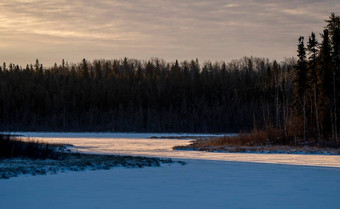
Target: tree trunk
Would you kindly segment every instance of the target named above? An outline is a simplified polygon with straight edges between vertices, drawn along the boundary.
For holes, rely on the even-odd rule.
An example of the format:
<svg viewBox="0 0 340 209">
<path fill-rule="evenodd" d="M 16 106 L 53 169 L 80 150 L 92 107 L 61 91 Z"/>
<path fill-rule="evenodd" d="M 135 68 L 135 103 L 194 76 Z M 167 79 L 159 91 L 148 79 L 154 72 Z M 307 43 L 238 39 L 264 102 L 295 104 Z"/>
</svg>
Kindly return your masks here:
<svg viewBox="0 0 340 209">
<path fill-rule="evenodd" d="M 303 99 L 303 111 L 304 125 L 304 132 L 303 136 L 305 137 L 303 137 L 305 142 L 306 138 L 306 92 L 304 92 Z"/>
<path fill-rule="evenodd" d="M 314 82 L 314 97 L 315 113 L 316 123 L 318 136 L 317 140 L 320 144 L 321 140 L 320 132 L 319 119 L 319 115 L 318 111 L 317 98 L 316 85 Z"/>
<path fill-rule="evenodd" d="M 337 143 L 338 142 L 337 135 L 337 115 L 336 100 L 336 85 L 335 80 L 336 82 L 335 76 L 336 72 L 334 70 L 333 75 L 333 95 L 334 99 L 333 97 L 334 101 L 333 100 L 334 104 L 334 139 Z"/>
</svg>

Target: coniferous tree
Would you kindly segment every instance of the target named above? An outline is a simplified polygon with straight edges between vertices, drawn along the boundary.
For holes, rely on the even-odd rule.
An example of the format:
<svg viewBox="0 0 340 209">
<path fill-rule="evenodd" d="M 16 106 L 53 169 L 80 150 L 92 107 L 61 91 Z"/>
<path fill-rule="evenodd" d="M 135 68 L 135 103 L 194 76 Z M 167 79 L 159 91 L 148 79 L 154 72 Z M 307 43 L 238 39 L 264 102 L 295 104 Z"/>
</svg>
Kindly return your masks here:
<svg viewBox="0 0 340 209">
<path fill-rule="evenodd" d="M 304 43 L 304 37 L 301 36 L 298 40 L 299 41 L 298 48 L 297 53 L 298 51 L 298 59 L 296 68 L 295 83 L 295 104 L 298 115 L 302 115 L 303 119 L 303 135 L 304 141 L 306 138 L 306 127 L 307 123 L 306 112 L 306 103 L 307 81 L 307 68 L 306 53 L 306 49 Z"/>
<path fill-rule="evenodd" d="M 317 62 L 318 56 L 318 42 L 316 39 L 315 33 L 312 32 L 309 38 L 307 47 L 307 51 L 309 56 L 308 58 L 309 82 L 310 87 L 313 93 L 313 97 L 315 121 L 317 133 L 317 139 L 320 143 L 321 137 L 320 126 L 319 113 L 319 109 L 318 105 L 319 105 L 318 99 L 319 101 L 318 94 L 319 94 L 317 89 L 318 81 Z M 310 114 L 313 115 L 313 112 Z"/>
<path fill-rule="evenodd" d="M 81 67 L 81 76 L 86 79 L 89 78 L 89 69 L 88 64 L 85 58 L 82 60 Z"/>
<path fill-rule="evenodd" d="M 322 42 L 320 46 L 319 61 L 319 76 L 318 80 L 319 84 L 319 105 L 320 119 L 322 126 L 323 133 L 327 135 L 330 131 L 329 128 L 333 126 L 330 124 L 331 116 L 329 110 L 332 110 L 330 101 L 332 96 L 332 71 L 331 48 L 328 30 L 324 29 L 322 36 Z"/>
<path fill-rule="evenodd" d="M 327 28 L 329 32 L 331 45 L 332 69 L 332 78 L 333 94 L 331 98 L 332 110 L 332 118 L 331 116 L 332 124 L 333 137 L 337 142 L 338 129 L 337 122 L 338 118 L 337 118 L 339 114 L 337 112 L 337 101 L 339 101 L 340 97 L 337 93 L 337 89 L 339 89 L 340 87 L 340 74 L 339 70 L 340 60 L 340 16 L 336 16 L 335 13 L 331 13 L 329 20 L 326 20 L 327 24 L 326 28 Z"/>
</svg>

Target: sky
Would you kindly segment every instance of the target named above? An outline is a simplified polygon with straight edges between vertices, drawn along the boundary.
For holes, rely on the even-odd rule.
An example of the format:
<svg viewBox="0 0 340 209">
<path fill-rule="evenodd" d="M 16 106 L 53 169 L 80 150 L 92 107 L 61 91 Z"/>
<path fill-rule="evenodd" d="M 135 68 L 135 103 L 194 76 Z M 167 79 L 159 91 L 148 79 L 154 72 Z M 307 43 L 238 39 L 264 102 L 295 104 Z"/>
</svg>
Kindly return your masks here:
<svg viewBox="0 0 340 209">
<path fill-rule="evenodd" d="M 46 66 L 61 63 L 62 59 L 75 63 L 79 62 L 84 58 L 91 60 L 103 58 L 108 59 L 117 59 L 127 57 L 145 60 L 154 57 L 162 58 L 168 61 L 198 59 L 202 61 L 228 61 L 246 56 L 253 56 L 281 60 L 286 57 L 291 57 L 296 55 L 297 40 L 300 35 L 307 37 L 313 31 L 320 34 L 325 25 L 324 20 L 328 18 L 331 12 L 340 11 L 340 0 L 201 0 L 69 0 L 0 0 L 0 62 L 12 63 L 23 65 L 34 63 L 37 58 Z"/>
</svg>

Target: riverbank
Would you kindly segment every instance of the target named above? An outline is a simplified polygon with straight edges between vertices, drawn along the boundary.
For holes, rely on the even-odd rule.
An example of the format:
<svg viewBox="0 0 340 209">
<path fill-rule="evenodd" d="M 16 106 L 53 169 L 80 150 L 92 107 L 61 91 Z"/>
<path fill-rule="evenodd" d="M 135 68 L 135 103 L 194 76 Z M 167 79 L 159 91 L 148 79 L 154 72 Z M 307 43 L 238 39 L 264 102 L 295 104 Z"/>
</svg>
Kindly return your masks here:
<svg viewBox="0 0 340 209">
<path fill-rule="evenodd" d="M 333 141 L 323 142 L 321 143 L 314 139 L 302 140 L 298 138 L 294 140 L 289 139 L 282 134 L 275 130 L 265 130 L 263 131 L 259 131 L 248 134 L 242 134 L 229 136 L 202 138 L 198 138 L 191 142 L 190 144 L 182 146 L 175 146 L 173 150 L 187 150 L 196 151 L 215 152 L 238 153 L 269 153 L 292 154 L 317 154 L 336 155 L 340 155 L 340 148 L 338 144 Z"/>
<path fill-rule="evenodd" d="M 197 146 L 193 143 L 186 146 L 175 146 L 174 149 L 177 150 L 199 151 L 210 152 L 214 152 L 237 153 L 264 153 L 291 154 L 315 154 L 336 155 L 340 155 L 340 149 L 331 148 L 309 147 L 304 147 L 282 146 L 270 146 L 272 145 L 264 146 L 216 146 L 208 147 L 210 146 L 203 147 Z"/>
<path fill-rule="evenodd" d="M 0 179 L 6 179 L 20 175 L 28 174 L 33 175 L 56 174 L 58 172 L 92 170 L 106 170 L 115 167 L 140 168 L 145 167 L 158 167 L 163 163 L 167 164 L 176 162 L 183 165 L 185 162 L 177 161 L 173 161 L 170 159 L 166 159 L 146 157 L 109 155 L 77 153 L 72 152 L 67 148 L 73 145 L 58 143 L 48 143 L 36 140 L 22 140 L 9 135 L 0 135 Z"/>
<path fill-rule="evenodd" d="M 185 162 L 177 161 L 173 161 L 170 159 L 166 159 L 143 157 L 122 156 L 110 155 L 101 155 L 87 154 L 70 153 L 68 156 L 61 160 L 45 159 L 14 158 L 8 159 L 0 159 L 0 179 L 7 179 L 12 177 L 16 177 L 20 175 L 41 175 L 62 173 L 68 171 L 102 170 L 108 170 L 115 167 L 137 168 L 150 167 L 158 167 L 162 164 L 167 164 L 178 163 L 183 165 Z"/>
</svg>

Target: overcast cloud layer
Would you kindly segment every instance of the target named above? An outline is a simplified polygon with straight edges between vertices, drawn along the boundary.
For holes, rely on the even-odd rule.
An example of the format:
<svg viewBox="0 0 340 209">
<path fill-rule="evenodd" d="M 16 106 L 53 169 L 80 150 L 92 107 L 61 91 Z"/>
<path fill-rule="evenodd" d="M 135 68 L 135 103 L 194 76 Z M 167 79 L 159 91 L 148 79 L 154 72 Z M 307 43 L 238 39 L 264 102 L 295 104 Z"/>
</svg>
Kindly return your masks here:
<svg viewBox="0 0 340 209">
<path fill-rule="evenodd" d="M 84 58 L 90 59 L 101 58 L 122 58 L 126 56 L 131 58 L 146 59 L 153 57 L 159 57 L 169 61 L 199 58 L 201 60 L 226 61 L 244 56 L 257 56 L 280 60 L 285 57 L 295 56 L 297 40 L 300 35 L 308 36 L 311 31 L 320 32 L 325 24 L 323 21 L 333 12 L 340 11 L 340 0 L 334 0 L 241 0 L 212 0 L 208 1 L 194 0 L 116 0 L 112 1 L 106 0 L 99 1 L 87 0 L 1 0 L 0 5 L 0 61 L 12 62 L 23 65 L 34 62 L 37 57 L 42 63 L 50 65 L 55 62 L 60 63 L 62 58 L 72 62 L 77 62 Z"/>
</svg>

